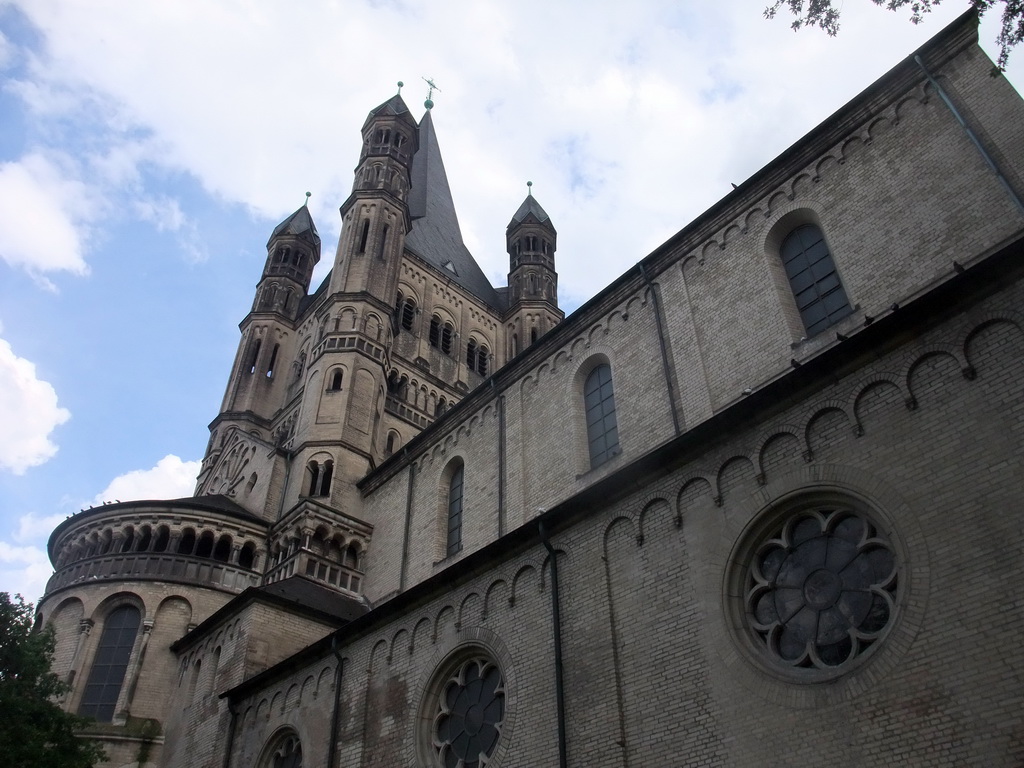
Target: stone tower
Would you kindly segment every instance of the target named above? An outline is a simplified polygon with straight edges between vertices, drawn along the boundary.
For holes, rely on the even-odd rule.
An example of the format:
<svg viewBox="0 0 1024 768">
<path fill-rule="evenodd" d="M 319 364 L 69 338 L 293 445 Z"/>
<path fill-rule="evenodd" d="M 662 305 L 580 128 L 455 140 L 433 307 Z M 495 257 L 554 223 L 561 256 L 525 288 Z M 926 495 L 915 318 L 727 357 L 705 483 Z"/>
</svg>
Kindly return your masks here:
<svg viewBox="0 0 1024 768">
<path fill-rule="evenodd" d="M 508 283 L 510 300 L 505 322 L 509 357 L 513 357 L 534 343 L 541 336 L 565 317 L 557 305 L 557 274 L 554 261 L 557 239 L 557 233 L 548 215 L 533 196 L 531 187 L 526 198 L 513 216 L 506 229 L 506 245 L 510 260 Z"/>
</svg>

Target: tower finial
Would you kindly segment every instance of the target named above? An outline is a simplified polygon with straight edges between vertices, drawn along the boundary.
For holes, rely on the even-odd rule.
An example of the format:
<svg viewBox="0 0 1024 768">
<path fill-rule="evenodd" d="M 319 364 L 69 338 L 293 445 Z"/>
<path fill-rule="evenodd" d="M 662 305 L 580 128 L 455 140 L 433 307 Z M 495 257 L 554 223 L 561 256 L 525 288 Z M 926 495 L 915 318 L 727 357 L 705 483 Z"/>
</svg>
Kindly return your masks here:
<svg viewBox="0 0 1024 768">
<path fill-rule="evenodd" d="M 308 207 L 308 203 L 309 199 L 311 196 L 311 192 L 307 191 L 305 194 L 305 198 L 304 206 Z"/>
<path fill-rule="evenodd" d="M 433 107 L 432 95 L 434 90 L 440 91 L 441 89 L 434 83 L 432 78 L 423 77 L 422 79 L 429 85 L 428 96 L 424 103 L 425 108 L 429 110 Z"/>
<path fill-rule="evenodd" d="M 528 192 L 528 196 L 532 196 L 532 188 L 533 182 L 531 181 L 527 181 Z"/>
<path fill-rule="evenodd" d="M 403 81 L 399 81 L 397 82 L 398 90 L 398 94 L 400 97 L 402 87 L 404 86 L 404 82 Z"/>
</svg>

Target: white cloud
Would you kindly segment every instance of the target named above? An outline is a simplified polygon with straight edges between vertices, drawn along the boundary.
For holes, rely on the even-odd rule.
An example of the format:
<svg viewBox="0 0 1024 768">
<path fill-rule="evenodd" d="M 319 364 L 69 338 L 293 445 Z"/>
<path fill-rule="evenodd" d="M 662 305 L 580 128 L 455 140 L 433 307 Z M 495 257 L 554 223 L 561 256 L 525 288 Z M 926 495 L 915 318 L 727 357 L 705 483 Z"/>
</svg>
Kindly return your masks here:
<svg viewBox="0 0 1024 768">
<path fill-rule="evenodd" d="M 12 266 L 22 268 L 35 275 L 55 271 L 66 271 L 83 275 L 88 270 L 83 256 L 87 222 L 92 206 L 92 196 L 84 184 L 68 177 L 54 162 L 40 154 L 33 153 L 15 162 L 0 163 L 0 257 Z"/>
<path fill-rule="evenodd" d="M 44 549 L 38 546 L 16 546 L 0 540 L 0 590 L 13 594 L 20 593 L 28 601 L 35 603 L 42 594 L 52 570 L 48 557 Z"/>
<path fill-rule="evenodd" d="M 133 470 L 114 478 L 107 487 L 94 498 L 93 504 L 101 504 L 105 502 L 150 499 L 170 499 L 190 496 L 194 489 L 201 462 L 197 460 L 193 461 L 182 461 L 177 455 L 168 455 L 158 461 L 153 468 L 142 470 Z"/>
<path fill-rule="evenodd" d="M 57 394 L 51 384 L 37 378 L 35 364 L 15 355 L 9 343 L 0 338 L 0 469 L 6 469 L 20 475 L 29 468 L 44 463 L 57 452 L 58 448 L 50 439 L 54 429 L 70 419 L 70 411 L 58 405 Z"/>
<path fill-rule="evenodd" d="M 312 190 L 311 206 L 329 254 L 338 225 L 337 208 L 348 192 L 358 149 L 358 131 L 368 109 L 386 99 L 400 76 L 408 83 L 402 95 L 418 117 L 426 88 L 419 75 L 432 75 L 441 86 L 434 115 L 466 241 L 488 275 L 502 283 L 508 267 L 503 230 L 524 194 L 528 177 L 559 231 L 559 284 L 578 298 L 589 296 L 750 175 L 957 15 L 960 9 L 945 4 L 916 28 L 900 16 L 865 3 L 843 9 L 843 32 L 833 40 L 817 30 L 790 31 L 787 17 L 765 22 L 758 6 L 650 0 L 628 4 L 595 0 L 583 14 L 576 5 L 524 0 L 513 5 L 485 2 L 463 5 L 412 0 L 399 4 L 314 2 L 254 7 L 243 0 L 134 4 L 105 0 L 82 4 L 35 0 L 22 8 L 47 38 L 46 56 L 33 60 L 34 109 L 53 110 L 71 93 L 94 108 L 114 133 L 144 135 L 132 162 L 193 174 L 213 195 L 276 218 L 301 205 L 303 191 Z M 383 48 L 389 52 L 387 73 L 364 67 Z"/>
<path fill-rule="evenodd" d="M 29 544 L 37 541 L 47 539 L 54 528 L 61 522 L 66 519 L 68 515 L 60 514 L 39 517 L 32 513 L 20 516 L 18 523 L 18 530 L 13 533 L 13 540 L 18 544 Z"/>
<path fill-rule="evenodd" d="M 5 68 L 14 60 L 14 46 L 6 37 L 0 29 L 0 70 Z"/>
</svg>

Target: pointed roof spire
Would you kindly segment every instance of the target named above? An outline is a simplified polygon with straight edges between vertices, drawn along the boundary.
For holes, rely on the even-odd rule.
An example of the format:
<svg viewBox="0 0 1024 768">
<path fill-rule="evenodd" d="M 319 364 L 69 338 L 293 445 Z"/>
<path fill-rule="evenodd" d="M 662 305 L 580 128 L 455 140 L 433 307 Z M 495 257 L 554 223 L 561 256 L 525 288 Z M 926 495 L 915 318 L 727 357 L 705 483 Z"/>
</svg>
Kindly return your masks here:
<svg viewBox="0 0 1024 768">
<path fill-rule="evenodd" d="M 524 221 L 528 215 L 533 214 L 536 219 L 542 223 L 549 220 L 549 216 L 537 201 L 532 195 L 532 181 L 527 181 L 528 191 L 527 196 L 514 215 L 507 228 L 509 228 Z"/>
<path fill-rule="evenodd" d="M 428 110 L 419 124 L 419 148 L 414 157 L 411 172 L 411 187 L 409 195 L 409 212 L 413 223 L 406 240 L 407 248 L 448 275 L 490 306 L 501 309 L 504 304 L 464 243 L 432 119 L 432 113 Z"/>
<path fill-rule="evenodd" d="M 295 236 L 306 240 L 315 246 L 318 252 L 321 245 L 320 238 L 308 209 L 308 200 L 312 193 L 306 192 L 306 200 L 302 206 L 283 221 L 275 228 L 268 242 L 268 248 L 275 238 L 283 236 Z"/>
</svg>

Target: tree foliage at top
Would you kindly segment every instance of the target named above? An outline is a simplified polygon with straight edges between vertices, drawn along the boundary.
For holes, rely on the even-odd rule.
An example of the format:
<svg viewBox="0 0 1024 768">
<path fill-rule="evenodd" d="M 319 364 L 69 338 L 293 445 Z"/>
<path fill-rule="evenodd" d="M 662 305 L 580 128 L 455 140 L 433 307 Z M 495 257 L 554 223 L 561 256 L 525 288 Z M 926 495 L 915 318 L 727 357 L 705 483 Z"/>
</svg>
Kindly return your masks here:
<svg viewBox="0 0 1024 768">
<path fill-rule="evenodd" d="M 804 26 L 816 26 L 833 36 L 838 32 L 840 13 L 832 0 L 776 0 L 764 12 L 766 18 L 773 19 L 780 9 L 788 9 L 796 17 L 791 26 L 795 31 Z M 995 41 L 1000 48 L 996 64 L 999 71 L 1005 70 L 1011 48 L 1024 41 L 1024 0 L 968 0 L 970 6 L 978 12 L 979 16 L 1000 3 L 1004 5 L 1000 32 Z M 908 7 L 911 13 L 910 21 L 915 24 L 921 23 L 927 13 L 940 4 L 941 0 L 870 0 L 876 4 L 892 11 Z"/>
<path fill-rule="evenodd" d="M 89 768 L 105 757 L 96 743 L 78 738 L 75 731 L 89 721 L 63 711 L 53 700 L 68 688 L 50 669 L 55 640 L 52 626 L 33 631 L 33 607 L 17 594 L 13 600 L 8 592 L 0 592 L 0 753 L 3 765 L 15 768 Z"/>
</svg>

